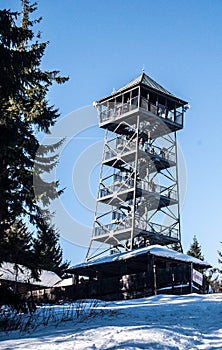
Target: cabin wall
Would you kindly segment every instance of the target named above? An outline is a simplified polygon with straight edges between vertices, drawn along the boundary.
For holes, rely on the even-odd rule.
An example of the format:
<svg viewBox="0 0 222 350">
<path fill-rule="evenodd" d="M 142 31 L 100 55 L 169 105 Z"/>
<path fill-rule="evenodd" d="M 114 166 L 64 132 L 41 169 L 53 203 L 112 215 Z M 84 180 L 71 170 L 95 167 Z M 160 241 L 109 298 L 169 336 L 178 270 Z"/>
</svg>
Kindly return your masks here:
<svg viewBox="0 0 222 350">
<path fill-rule="evenodd" d="M 146 297 L 159 294 L 188 294 L 192 292 L 201 293 L 207 292 L 205 285 L 199 286 L 193 282 L 191 284 L 191 265 L 186 263 L 174 263 L 161 259 L 157 259 L 149 258 L 144 266 L 143 271 L 134 271 L 139 265 L 134 261 L 124 263 L 119 270 L 118 274 L 111 276 L 106 271 L 105 267 L 98 273 L 95 279 L 89 279 L 77 278 L 76 283 L 70 286 L 50 288 L 32 292 L 34 299 L 39 302 L 49 302 L 53 303 L 58 302 L 71 301 L 79 299 L 85 299 L 118 300 Z"/>
<path fill-rule="evenodd" d="M 25 283 L 12 281 L 6 280 L 0 280 L 0 285 L 7 287 L 21 295 L 25 295 L 30 291 L 34 291 L 39 289 L 43 287 L 42 286 L 30 284 L 31 283 Z"/>
</svg>

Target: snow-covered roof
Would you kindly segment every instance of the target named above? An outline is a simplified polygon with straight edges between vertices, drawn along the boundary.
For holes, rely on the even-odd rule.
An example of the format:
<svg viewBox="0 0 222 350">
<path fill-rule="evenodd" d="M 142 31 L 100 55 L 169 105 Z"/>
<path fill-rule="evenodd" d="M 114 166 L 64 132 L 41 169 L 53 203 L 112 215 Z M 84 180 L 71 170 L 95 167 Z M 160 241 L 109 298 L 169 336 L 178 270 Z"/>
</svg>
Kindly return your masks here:
<svg viewBox="0 0 222 350">
<path fill-rule="evenodd" d="M 62 287 L 69 286 L 73 284 L 73 278 L 71 277 L 72 278 L 68 278 L 60 280 L 54 287 Z"/>
<path fill-rule="evenodd" d="M 15 281 L 17 278 L 17 282 L 22 283 L 30 283 L 34 285 L 37 285 L 46 287 L 50 287 L 55 286 L 53 285 L 61 280 L 61 278 L 53 272 L 51 271 L 42 270 L 41 273 L 40 277 L 40 281 L 36 281 L 35 279 L 31 278 L 31 270 L 26 267 L 22 265 L 16 265 L 18 268 L 16 272 L 15 265 L 15 264 L 7 262 L 3 262 L 1 266 L 0 267 L 0 280 Z"/>
<path fill-rule="evenodd" d="M 152 245 L 150 246 L 133 250 L 129 252 L 120 253 L 113 255 L 103 257 L 73 266 L 69 270 L 87 267 L 118 261 L 125 260 L 144 254 L 144 255 L 149 254 L 155 256 L 162 257 L 175 260 L 178 261 L 184 262 L 191 263 L 205 267 L 209 267 L 211 266 L 208 262 L 200 260 L 191 256 L 182 253 L 168 248 L 164 246 L 156 245 Z"/>
</svg>

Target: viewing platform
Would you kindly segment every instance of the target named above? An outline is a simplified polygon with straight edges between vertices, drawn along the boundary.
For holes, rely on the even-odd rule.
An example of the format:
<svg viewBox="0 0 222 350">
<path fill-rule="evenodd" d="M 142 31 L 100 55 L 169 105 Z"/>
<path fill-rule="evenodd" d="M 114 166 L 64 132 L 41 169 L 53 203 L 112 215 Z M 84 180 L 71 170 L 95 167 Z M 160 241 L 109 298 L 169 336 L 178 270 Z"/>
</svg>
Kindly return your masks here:
<svg viewBox="0 0 222 350">
<path fill-rule="evenodd" d="M 167 134 L 171 132 L 177 131 L 183 128 L 183 107 L 179 107 L 176 109 L 171 110 L 166 106 L 162 105 L 156 105 L 150 102 L 146 99 L 142 97 L 137 96 L 125 103 L 119 103 L 115 104 L 111 103 L 97 105 L 98 111 L 99 122 L 99 126 L 119 134 L 128 134 L 129 132 L 127 124 L 133 125 L 137 123 L 138 114 L 140 118 L 140 122 L 146 122 L 151 136 L 153 138 Z"/>
<path fill-rule="evenodd" d="M 158 185 L 153 182 L 148 183 L 147 181 L 137 181 L 136 186 L 136 190 L 135 194 L 136 198 L 140 197 L 145 199 L 145 203 L 148 210 L 159 209 L 167 206 L 172 205 L 177 203 L 177 193 L 174 189 Z M 99 194 L 98 201 L 109 205 L 118 207 L 123 202 L 127 202 L 133 199 L 134 189 L 134 180 L 131 178 L 123 181 L 123 176 L 121 175 L 114 176 L 115 181 L 111 185 L 104 187 L 100 189 Z"/>
<path fill-rule="evenodd" d="M 164 169 L 172 167 L 176 165 L 176 160 L 175 153 L 163 147 L 158 147 L 152 145 L 145 141 L 144 144 L 139 144 L 138 155 L 139 162 L 141 163 L 141 161 L 146 162 L 146 165 L 150 172 L 159 172 Z M 130 142 L 123 139 L 122 135 L 120 140 L 120 138 L 116 138 L 116 145 L 113 149 L 108 143 L 105 150 L 103 164 L 112 167 L 119 169 L 123 169 L 124 165 L 129 164 L 135 161 L 136 145 L 135 141 Z M 130 166 L 129 169 L 130 172 Z"/>
<path fill-rule="evenodd" d="M 159 243 L 164 241 L 165 244 L 172 244 L 178 240 L 178 230 L 173 227 L 169 227 L 150 222 L 141 221 L 139 217 L 136 217 L 135 222 L 134 238 L 138 235 L 149 239 L 152 243 L 151 244 Z M 94 240 L 108 244 L 115 245 L 118 241 L 127 240 L 131 238 L 132 229 L 131 231 L 132 223 L 132 218 L 126 217 L 125 220 L 115 223 L 95 227 L 93 236 Z"/>
</svg>

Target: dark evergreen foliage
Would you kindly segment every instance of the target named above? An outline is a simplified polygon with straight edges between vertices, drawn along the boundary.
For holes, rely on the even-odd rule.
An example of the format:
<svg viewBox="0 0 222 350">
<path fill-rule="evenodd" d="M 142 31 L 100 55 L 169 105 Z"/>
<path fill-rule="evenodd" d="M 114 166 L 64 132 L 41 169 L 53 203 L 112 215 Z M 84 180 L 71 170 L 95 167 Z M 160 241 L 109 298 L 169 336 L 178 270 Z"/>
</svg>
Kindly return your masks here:
<svg viewBox="0 0 222 350">
<path fill-rule="evenodd" d="M 58 242 L 59 242 L 59 236 L 58 231 L 56 231 L 54 227 L 47 224 L 43 224 L 41 228 L 38 230 L 38 234 L 36 239 L 34 239 L 34 252 L 37 258 L 38 264 L 38 269 L 43 269 L 47 266 L 48 270 L 52 271 L 57 273 L 61 278 L 64 274 L 69 265 L 67 262 L 63 263 L 63 254 Z"/>
<path fill-rule="evenodd" d="M 178 242 L 173 244 L 172 244 L 170 248 L 173 250 L 180 252 L 182 252 L 182 247 L 180 243 Z"/>
<path fill-rule="evenodd" d="M 53 231 L 58 245 L 58 234 L 49 226 L 47 229 L 45 216 L 49 218 L 48 206 L 52 200 L 58 197 L 62 192 L 59 188 L 59 181 L 47 182 L 43 180 L 42 173 L 51 171 L 57 163 L 58 157 L 55 153 L 63 141 L 47 146 L 40 146 L 37 136 L 38 131 L 49 132 L 59 116 L 59 111 L 48 103 L 47 94 L 51 85 L 55 82 L 60 84 L 65 82 L 68 78 L 60 76 L 58 71 L 42 71 L 41 62 L 48 42 L 39 42 L 40 36 L 33 33 L 32 26 L 41 20 L 31 21 L 29 17 L 36 8 L 36 4 L 30 5 L 28 0 L 22 0 L 22 15 L 6 10 L 0 10 L 0 255 L 0 262 L 5 260 L 28 265 L 28 261 L 33 261 L 33 249 L 31 245 L 31 235 L 28 231 L 28 221 L 39 231 L 44 225 L 46 233 L 50 231 L 50 236 L 53 241 Z M 58 246 L 58 250 L 61 257 L 61 250 Z M 17 23 L 21 18 L 21 26 Z M 57 259 L 57 263 L 61 264 L 61 260 Z M 48 269 L 47 265 L 43 268 Z"/>
<path fill-rule="evenodd" d="M 204 259 L 204 258 L 201 251 L 201 247 L 198 241 L 197 240 L 196 236 L 194 234 L 192 245 L 191 243 L 190 248 L 187 252 L 187 255 L 189 255 L 199 259 L 203 261 Z"/>
<path fill-rule="evenodd" d="M 5 230 L 4 233 L 3 241 L 0 247 L 1 256 L 3 259 L 5 261 L 17 264 L 24 264 L 24 266 L 28 260 L 29 262 L 30 254 L 33 254 L 32 247 L 32 234 L 28 230 L 21 220 L 19 221 L 16 220 L 9 229 Z"/>
</svg>

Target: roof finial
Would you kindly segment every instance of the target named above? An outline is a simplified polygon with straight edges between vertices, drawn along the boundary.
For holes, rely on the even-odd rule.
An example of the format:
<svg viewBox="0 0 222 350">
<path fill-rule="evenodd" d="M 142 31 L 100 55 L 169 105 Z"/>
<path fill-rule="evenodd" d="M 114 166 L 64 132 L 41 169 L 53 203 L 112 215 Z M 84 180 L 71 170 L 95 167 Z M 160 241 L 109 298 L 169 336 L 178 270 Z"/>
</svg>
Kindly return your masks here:
<svg viewBox="0 0 222 350">
<path fill-rule="evenodd" d="M 143 63 L 142 72 L 143 74 L 145 70 L 144 64 Z"/>
</svg>

